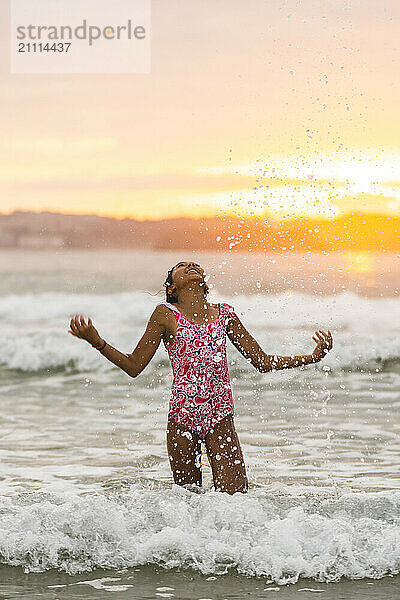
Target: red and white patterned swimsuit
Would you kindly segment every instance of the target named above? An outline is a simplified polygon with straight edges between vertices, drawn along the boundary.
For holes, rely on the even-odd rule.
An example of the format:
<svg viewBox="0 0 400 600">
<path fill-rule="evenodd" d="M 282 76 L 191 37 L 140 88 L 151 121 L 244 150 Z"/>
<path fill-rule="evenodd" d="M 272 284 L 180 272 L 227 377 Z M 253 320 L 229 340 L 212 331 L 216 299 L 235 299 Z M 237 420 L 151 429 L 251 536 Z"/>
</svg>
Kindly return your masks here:
<svg viewBox="0 0 400 600">
<path fill-rule="evenodd" d="M 184 425 L 204 439 L 209 430 L 218 422 L 228 415 L 234 415 L 234 407 L 227 362 L 226 351 L 226 327 L 230 315 L 234 314 L 233 307 L 225 303 L 219 303 L 219 316 L 217 320 L 204 325 L 198 325 L 185 318 L 182 314 L 173 304 L 166 302 L 160 302 L 174 311 L 177 323 L 177 330 L 175 338 L 172 344 L 164 344 L 169 356 L 173 371 L 172 395 L 169 405 L 168 418 L 176 422 Z"/>
</svg>

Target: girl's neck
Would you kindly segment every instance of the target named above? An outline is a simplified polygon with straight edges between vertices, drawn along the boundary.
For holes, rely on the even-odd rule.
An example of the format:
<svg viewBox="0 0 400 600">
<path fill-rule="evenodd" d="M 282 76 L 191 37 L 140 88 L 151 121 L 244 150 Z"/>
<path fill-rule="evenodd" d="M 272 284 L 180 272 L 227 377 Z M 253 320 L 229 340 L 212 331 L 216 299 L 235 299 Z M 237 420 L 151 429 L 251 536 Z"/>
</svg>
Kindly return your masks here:
<svg viewBox="0 0 400 600">
<path fill-rule="evenodd" d="M 208 304 L 204 295 L 204 288 L 199 286 L 191 286 L 184 289 L 179 292 L 179 296 L 178 303 L 180 307 L 182 307 L 186 314 L 190 314 L 194 312 L 199 312 L 200 314 L 206 310 L 208 306 Z"/>
</svg>

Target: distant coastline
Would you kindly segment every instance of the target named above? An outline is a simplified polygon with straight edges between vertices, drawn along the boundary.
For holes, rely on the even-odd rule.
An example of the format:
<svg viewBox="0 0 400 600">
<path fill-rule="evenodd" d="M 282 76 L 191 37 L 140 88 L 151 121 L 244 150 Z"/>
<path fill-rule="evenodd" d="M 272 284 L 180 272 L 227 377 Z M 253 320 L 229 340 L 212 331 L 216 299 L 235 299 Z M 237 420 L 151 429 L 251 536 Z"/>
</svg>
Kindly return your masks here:
<svg viewBox="0 0 400 600">
<path fill-rule="evenodd" d="M 47 212 L 31 212 L 17 211 L 10 214 L 0 214 L 0 248 L 42 249 L 114 249 L 145 248 L 157 250 L 186 249 L 239 252 L 244 251 L 338 251 L 345 250 L 400 251 L 400 217 L 362 213 L 354 213 L 328 220 L 304 218 L 276 220 L 264 217 L 247 219 L 227 216 L 195 219 L 185 218 L 139 221 L 132 219 L 117 219 L 92 215 L 78 215 Z"/>
</svg>

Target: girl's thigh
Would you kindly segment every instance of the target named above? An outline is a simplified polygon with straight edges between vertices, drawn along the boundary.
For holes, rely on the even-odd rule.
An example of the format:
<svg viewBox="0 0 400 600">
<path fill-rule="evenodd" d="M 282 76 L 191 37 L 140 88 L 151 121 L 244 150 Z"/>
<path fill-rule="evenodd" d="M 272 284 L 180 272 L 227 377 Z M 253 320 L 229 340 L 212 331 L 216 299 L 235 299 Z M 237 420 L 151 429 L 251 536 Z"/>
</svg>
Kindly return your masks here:
<svg viewBox="0 0 400 600">
<path fill-rule="evenodd" d="M 180 486 L 191 485 L 202 486 L 201 456 L 201 442 L 200 438 L 197 434 L 192 432 L 185 426 L 168 419 L 166 436 L 167 440 L 167 447 L 171 469 L 173 474 L 174 482 Z"/>
<path fill-rule="evenodd" d="M 238 436 L 234 424 L 233 416 L 229 415 L 216 424 L 208 433 L 205 439 L 207 451 L 213 474 L 214 484 L 216 491 L 224 491 L 232 494 L 238 491 L 243 492 L 247 492 L 248 488 L 248 483 L 243 455 Z"/>
</svg>

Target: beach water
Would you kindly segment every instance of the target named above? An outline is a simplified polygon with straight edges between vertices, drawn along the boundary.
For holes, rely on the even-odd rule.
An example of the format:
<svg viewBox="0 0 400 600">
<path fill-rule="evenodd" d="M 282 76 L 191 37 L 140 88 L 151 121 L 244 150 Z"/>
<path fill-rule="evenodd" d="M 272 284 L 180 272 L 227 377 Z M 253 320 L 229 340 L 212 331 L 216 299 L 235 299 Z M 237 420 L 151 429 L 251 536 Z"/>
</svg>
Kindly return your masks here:
<svg viewBox="0 0 400 600">
<path fill-rule="evenodd" d="M 314 597 L 317 592 L 324 598 L 396 598 L 400 565 L 399 409 L 400 405 L 400 260 L 399 256 L 247 255 L 177 252 L 20 251 L 0 252 L 0 597 L 9 598 L 139 598 L 173 598 Z M 67 334 L 69 318 L 76 312 L 91 316 L 102 337 L 124 352 L 134 349 L 156 304 L 165 298 L 162 286 L 167 270 L 179 260 L 194 259 L 209 273 L 210 302 L 230 302 L 246 327 L 268 354 L 299 354 L 312 352 L 314 330 L 332 330 L 335 348 L 321 363 L 300 368 L 260 374 L 227 341 L 228 361 L 235 403 L 235 423 L 243 449 L 250 485 L 249 494 L 228 495 L 213 491 L 210 467 L 203 464 L 203 492 L 196 494 L 173 484 L 166 448 L 165 431 L 172 372 L 163 344 L 141 375 L 132 380 L 85 343 Z"/>
</svg>

